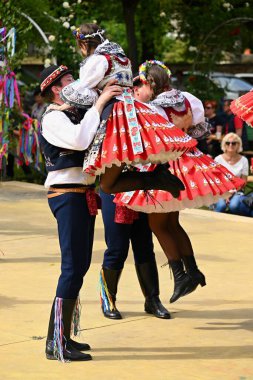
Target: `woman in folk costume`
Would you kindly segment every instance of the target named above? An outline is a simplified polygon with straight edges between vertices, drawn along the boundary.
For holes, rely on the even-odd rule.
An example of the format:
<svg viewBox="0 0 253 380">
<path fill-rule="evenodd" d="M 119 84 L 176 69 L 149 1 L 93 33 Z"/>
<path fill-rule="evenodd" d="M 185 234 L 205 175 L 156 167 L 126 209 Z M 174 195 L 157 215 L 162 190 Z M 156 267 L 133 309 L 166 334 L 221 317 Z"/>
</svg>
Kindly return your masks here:
<svg viewBox="0 0 253 380">
<path fill-rule="evenodd" d="M 230 108 L 233 113 L 244 121 L 250 126 L 253 127 L 253 92 L 252 90 L 231 102 Z"/>
<path fill-rule="evenodd" d="M 105 39 L 105 32 L 95 24 L 84 24 L 74 32 L 79 48 L 86 59 L 82 62 L 80 70 L 80 80 L 66 87 L 62 92 L 62 99 L 65 103 L 65 110 L 68 105 L 79 107 L 86 107 L 90 105 L 85 96 L 85 89 L 94 89 L 94 102 L 98 96 L 96 88 L 101 90 L 109 80 L 116 80 L 123 88 L 122 97 L 113 99 L 105 108 L 101 118 L 102 120 L 96 136 L 84 163 L 84 171 L 90 175 L 88 183 L 94 183 L 96 175 L 102 174 L 100 184 L 103 191 L 107 193 L 115 193 L 124 191 L 144 189 L 161 189 L 171 192 L 173 197 L 177 197 L 183 186 L 179 179 L 161 166 L 157 167 L 152 173 L 122 172 L 125 164 L 150 163 L 159 163 L 178 158 L 183 152 L 196 145 L 196 141 L 162 117 L 159 113 L 149 107 L 134 100 L 131 94 L 132 78 L 131 65 L 129 60 L 120 46 Z"/>
<path fill-rule="evenodd" d="M 232 194 L 228 191 L 236 189 L 243 185 L 243 181 L 239 180 L 223 167 L 197 149 L 193 148 L 181 156 L 178 160 L 169 162 L 171 171 L 180 178 L 185 187 L 177 199 L 173 199 L 168 192 L 153 190 L 147 193 L 143 191 L 130 192 L 116 195 L 114 202 L 120 205 L 124 205 L 133 210 L 149 213 L 149 223 L 167 257 L 174 276 L 175 286 L 174 293 L 169 302 L 174 302 L 180 297 L 192 292 L 198 285 L 205 286 L 205 276 L 199 271 L 195 261 L 193 249 L 189 238 L 179 222 L 179 210 L 189 207 L 198 207 L 211 204 L 220 197 L 228 197 Z M 199 99 L 188 93 L 179 91 L 171 88 L 167 68 L 161 62 L 153 61 L 148 61 L 140 66 L 139 87 L 141 91 L 141 83 L 154 82 L 154 87 L 156 98 L 151 104 L 170 121 L 184 130 L 197 136 L 207 132 L 204 123 L 204 112 L 202 104 Z M 145 165 L 139 170 L 154 170 L 155 165 Z M 186 269 L 185 273 L 183 263 Z"/>
</svg>

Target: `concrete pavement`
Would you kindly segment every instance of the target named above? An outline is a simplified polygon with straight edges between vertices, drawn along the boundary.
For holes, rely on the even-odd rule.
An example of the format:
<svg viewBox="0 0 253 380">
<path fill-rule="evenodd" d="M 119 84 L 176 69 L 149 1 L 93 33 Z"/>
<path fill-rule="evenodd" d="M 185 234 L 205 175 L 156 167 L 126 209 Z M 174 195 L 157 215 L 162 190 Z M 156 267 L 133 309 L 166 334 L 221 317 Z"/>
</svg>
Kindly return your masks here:
<svg viewBox="0 0 253 380">
<path fill-rule="evenodd" d="M 159 268 L 166 261 L 159 244 L 155 241 L 156 252 L 160 278 L 161 298 L 164 304 L 172 312 L 173 320 L 160 320 L 144 313 L 143 308 L 144 301 L 134 269 L 132 252 L 130 252 L 120 281 L 117 304 L 125 319 L 119 321 L 112 321 L 103 317 L 100 309 L 98 279 L 104 249 L 103 230 L 101 215 L 97 218 L 93 260 L 81 292 L 82 310 L 81 325 L 83 329 L 81 339 L 92 346 L 93 361 L 89 362 L 64 364 L 46 360 L 44 354 L 45 339 L 49 314 L 59 272 L 59 249 L 55 221 L 48 207 L 43 186 L 13 182 L 0 183 L 0 276 L 1 280 L 0 299 L 0 380 L 84 379 L 89 380 L 140 380 L 253 380 L 253 278 L 252 274 L 253 266 L 253 221 L 249 218 L 219 214 L 202 210 L 187 210 L 181 213 L 181 221 L 192 241 L 200 268 L 205 273 L 208 285 L 170 305 L 169 301 L 173 286 L 168 267 Z"/>
</svg>

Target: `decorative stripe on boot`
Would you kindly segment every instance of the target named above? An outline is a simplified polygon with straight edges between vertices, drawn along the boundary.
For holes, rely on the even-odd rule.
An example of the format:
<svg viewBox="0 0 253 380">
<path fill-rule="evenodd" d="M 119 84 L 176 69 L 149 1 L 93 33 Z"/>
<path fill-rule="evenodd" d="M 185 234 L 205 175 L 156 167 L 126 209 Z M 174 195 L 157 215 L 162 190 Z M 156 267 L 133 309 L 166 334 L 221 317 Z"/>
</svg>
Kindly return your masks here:
<svg viewBox="0 0 253 380">
<path fill-rule="evenodd" d="M 80 324 L 81 310 L 82 306 L 81 305 L 80 298 L 78 295 L 76 302 L 73 312 L 71 328 L 71 334 L 75 336 L 79 336 L 80 334 L 81 329 Z"/>
<path fill-rule="evenodd" d="M 54 330 L 54 337 L 53 341 L 54 351 L 54 357 L 58 360 L 62 362 L 68 362 L 68 360 L 65 360 L 63 354 L 63 340 L 65 340 L 64 335 L 64 328 L 62 318 L 62 307 L 63 299 L 61 298 L 56 297 L 55 300 L 55 309 Z"/>
<path fill-rule="evenodd" d="M 108 311 L 112 311 L 116 308 L 115 307 L 112 297 L 109 292 L 105 279 L 103 269 L 102 270 L 101 268 L 99 281 L 100 285 L 100 296 L 101 306 L 104 312 Z"/>
</svg>

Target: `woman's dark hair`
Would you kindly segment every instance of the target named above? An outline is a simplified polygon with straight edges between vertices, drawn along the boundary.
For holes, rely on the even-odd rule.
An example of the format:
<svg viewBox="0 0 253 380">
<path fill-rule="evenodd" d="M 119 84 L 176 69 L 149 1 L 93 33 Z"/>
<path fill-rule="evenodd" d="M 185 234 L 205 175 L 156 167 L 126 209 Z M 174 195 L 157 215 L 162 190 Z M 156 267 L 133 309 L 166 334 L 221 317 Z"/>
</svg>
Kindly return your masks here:
<svg viewBox="0 0 253 380">
<path fill-rule="evenodd" d="M 89 37 L 82 40 L 80 39 L 77 40 L 78 46 L 80 47 L 84 44 L 86 48 L 88 57 L 90 55 L 91 49 L 95 49 L 98 45 L 102 43 L 103 41 L 99 35 L 97 35 L 93 37 Z M 79 33 L 84 35 L 96 33 L 98 31 L 102 29 L 96 24 L 90 23 L 86 23 L 88 24 L 82 24 L 79 28 Z M 105 33 L 103 33 L 103 37 L 105 41 L 106 38 Z"/>
<path fill-rule="evenodd" d="M 51 103 L 53 100 L 55 95 L 52 90 L 52 87 L 55 86 L 62 86 L 61 79 L 63 78 L 60 78 L 51 85 L 53 86 L 51 86 L 45 90 L 43 94 L 41 95 L 45 100 L 47 103 Z"/>
<path fill-rule="evenodd" d="M 133 76 L 133 86 L 140 87 L 143 85 L 143 81 L 142 83 L 139 76 L 139 73 L 134 73 Z"/>
<path fill-rule="evenodd" d="M 169 77 L 167 73 L 163 68 L 158 65 L 152 65 L 148 70 L 147 80 L 151 83 L 154 82 L 155 86 L 154 87 L 154 92 L 155 96 L 159 95 L 161 93 L 170 89 L 170 81 Z"/>
</svg>

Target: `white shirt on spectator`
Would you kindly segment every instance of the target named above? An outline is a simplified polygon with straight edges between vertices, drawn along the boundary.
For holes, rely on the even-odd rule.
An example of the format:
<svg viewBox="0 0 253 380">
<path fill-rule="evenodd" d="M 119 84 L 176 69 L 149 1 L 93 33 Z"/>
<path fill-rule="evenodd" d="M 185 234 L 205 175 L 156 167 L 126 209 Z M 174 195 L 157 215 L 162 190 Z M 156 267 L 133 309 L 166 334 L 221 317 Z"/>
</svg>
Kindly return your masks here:
<svg viewBox="0 0 253 380">
<path fill-rule="evenodd" d="M 223 155 L 218 155 L 220 156 L 215 157 L 215 161 L 227 168 L 230 171 L 237 177 L 248 176 L 249 172 L 249 166 L 247 158 L 243 156 L 241 156 L 240 160 L 236 163 L 232 165 L 227 162 L 222 156 Z"/>
</svg>

